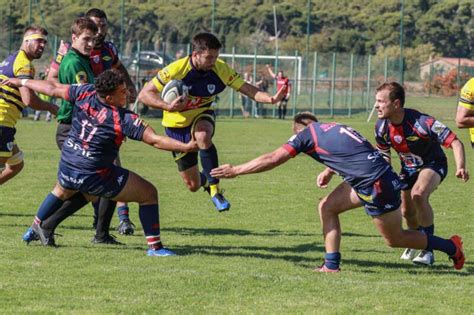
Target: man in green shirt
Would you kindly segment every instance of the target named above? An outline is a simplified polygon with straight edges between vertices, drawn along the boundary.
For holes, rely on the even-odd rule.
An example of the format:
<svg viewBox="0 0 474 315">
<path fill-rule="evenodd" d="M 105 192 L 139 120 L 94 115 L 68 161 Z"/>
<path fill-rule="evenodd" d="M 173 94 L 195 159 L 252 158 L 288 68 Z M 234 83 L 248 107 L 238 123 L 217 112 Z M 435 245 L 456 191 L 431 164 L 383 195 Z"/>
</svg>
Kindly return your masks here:
<svg viewBox="0 0 474 315">
<path fill-rule="evenodd" d="M 61 84 L 69 84 L 94 83 L 94 75 L 91 68 L 89 58 L 90 53 L 94 45 L 94 39 L 98 31 L 96 24 L 88 18 L 80 17 L 74 21 L 71 28 L 72 32 L 72 47 L 64 57 L 60 66 L 58 79 Z M 56 142 L 60 150 L 64 142 L 68 135 L 71 125 L 73 104 L 63 99 L 57 116 L 58 124 L 56 135 Z"/>
</svg>

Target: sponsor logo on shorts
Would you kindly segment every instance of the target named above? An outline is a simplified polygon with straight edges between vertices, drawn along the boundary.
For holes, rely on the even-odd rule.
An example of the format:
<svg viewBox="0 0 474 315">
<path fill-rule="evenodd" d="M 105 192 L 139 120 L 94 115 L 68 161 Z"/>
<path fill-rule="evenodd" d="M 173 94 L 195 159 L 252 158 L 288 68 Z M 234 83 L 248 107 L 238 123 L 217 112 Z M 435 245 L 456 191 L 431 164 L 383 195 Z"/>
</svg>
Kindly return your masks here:
<svg viewBox="0 0 474 315">
<path fill-rule="evenodd" d="M 60 175 L 62 180 L 60 181 L 63 182 L 67 182 L 79 185 L 84 183 L 84 178 L 77 178 L 69 176 L 61 172 Z"/>
<path fill-rule="evenodd" d="M 125 176 L 122 175 L 117 178 L 117 182 L 120 186 L 121 185 L 123 181 L 123 177 Z"/>
</svg>

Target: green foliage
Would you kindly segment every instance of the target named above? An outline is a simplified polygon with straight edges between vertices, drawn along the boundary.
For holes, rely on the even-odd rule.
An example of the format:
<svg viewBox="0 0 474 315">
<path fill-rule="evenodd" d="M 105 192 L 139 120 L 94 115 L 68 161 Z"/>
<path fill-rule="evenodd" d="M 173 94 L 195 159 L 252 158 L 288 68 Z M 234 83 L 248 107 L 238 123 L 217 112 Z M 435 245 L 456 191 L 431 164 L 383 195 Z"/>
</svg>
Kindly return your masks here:
<svg viewBox="0 0 474 315">
<path fill-rule="evenodd" d="M 308 2 L 301 0 L 215 0 L 215 32 L 229 49 L 234 45 L 251 51 L 256 47 L 274 48 L 274 43 L 270 38 L 275 36 L 273 8 L 275 8 L 281 47 L 289 47 L 302 51 L 306 50 L 308 35 L 310 48 L 321 52 L 346 52 L 358 54 L 373 54 L 383 48 L 399 45 L 400 37 L 400 0 L 347 0 L 339 1 L 311 0 L 311 11 L 308 12 Z M 422 44 L 432 44 L 436 53 L 447 56 L 472 58 L 474 53 L 474 41 L 472 29 L 474 28 L 473 3 L 468 0 L 419 0 L 417 1 L 405 1 L 404 12 L 404 42 L 406 47 L 413 48 Z M 124 19 L 124 28 L 125 40 L 130 43 L 140 40 L 144 46 L 159 47 L 163 42 L 187 44 L 197 31 L 210 31 L 212 18 L 212 0 L 193 1 L 173 0 L 125 0 Z M 90 0 L 33 0 L 32 17 L 35 23 L 47 25 L 51 33 L 65 40 L 70 37 L 69 30 L 72 19 L 98 3 Z M 6 4 L 0 7 L 1 16 L 11 17 L 2 20 L 3 29 L 12 31 L 5 32 L 0 45 L 4 49 L 10 33 L 19 40 L 21 32 L 29 20 L 28 7 L 29 0 L 13 1 L 0 0 Z M 121 27 L 121 8 L 120 1 L 110 0 L 102 0 L 99 6 L 106 11 L 109 17 L 111 38 L 118 43 Z M 307 31 L 308 13 L 310 15 L 309 35 Z M 258 41 L 251 38 L 258 34 Z"/>
</svg>

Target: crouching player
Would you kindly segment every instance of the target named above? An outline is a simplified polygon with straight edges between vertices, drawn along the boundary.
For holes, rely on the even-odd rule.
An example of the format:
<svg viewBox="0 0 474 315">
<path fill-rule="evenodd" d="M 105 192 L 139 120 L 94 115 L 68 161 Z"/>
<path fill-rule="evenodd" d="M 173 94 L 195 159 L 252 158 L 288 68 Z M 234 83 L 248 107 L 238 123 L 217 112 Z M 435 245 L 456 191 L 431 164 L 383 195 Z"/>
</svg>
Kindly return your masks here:
<svg viewBox="0 0 474 315">
<path fill-rule="evenodd" d="M 455 269 L 462 269 L 465 259 L 462 248 L 462 241 L 460 237 L 454 234 L 449 240 L 414 230 L 403 230 L 401 225 L 400 196 L 401 183 L 391 167 L 377 150 L 363 137 L 353 129 L 347 126 L 335 123 L 319 123 L 315 116 L 308 112 L 296 114 L 294 120 L 293 129 L 296 134 L 284 145 L 271 153 L 265 154 L 251 161 L 237 166 L 223 165 L 211 171 L 212 176 L 219 178 L 230 178 L 240 175 L 266 171 L 284 163 L 301 152 L 305 153 L 327 167 L 317 178 L 317 185 L 322 188 L 326 187 L 334 174 L 340 174 L 345 181 L 327 196 L 322 199 L 319 205 L 319 211 L 324 237 L 326 254 L 323 264 L 314 270 L 321 272 L 338 272 L 341 258 L 340 250 L 341 234 L 339 215 L 348 210 L 364 206 L 367 214 L 371 216 L 376 227 L 390 247 L 407 247 L 411 248 L 443 251 L 453 260 Z"/>
<path fill-rule="evenodd" d="M 114 165 L 120 146 L 125 137 L 141 141 L 163 150 L 188 152 L 198 150 L 194 141 L 186 144 L 167 137 L 156 135 L 153 129 L 144 122 L 134 113 L 123 108 L 127 102 L 128 91 L 123 76 L 116 70 L 111 69 L 101 74 L 96 80 L 95 86 L 91 84 L 79 85 L 65 85 L 48 81 L 10 79 L 4 83 L 13 86 L 25 86 L 40 93 L 69 100 L 74 106 L 72 128 L 64 144 L 59 165 L 58 180 L 53 190 L 45 199 L 39 208 L 33 223 L 32 228 L 44 245 L 51 245 L 52 232 L 41 228 L 41 222 L 59 209 L 64 202 L 79 191 L 87 198 L 94 196 L 103 197 L 118 201 L 139 203 L 139 215 L 149 248 L 147 252 L 148 256 L 167 256 L 175 254 L 162 246 L 160 235 L 160 231 L 157 189 L 148 181 L 131 171 Z"/>
</svg>

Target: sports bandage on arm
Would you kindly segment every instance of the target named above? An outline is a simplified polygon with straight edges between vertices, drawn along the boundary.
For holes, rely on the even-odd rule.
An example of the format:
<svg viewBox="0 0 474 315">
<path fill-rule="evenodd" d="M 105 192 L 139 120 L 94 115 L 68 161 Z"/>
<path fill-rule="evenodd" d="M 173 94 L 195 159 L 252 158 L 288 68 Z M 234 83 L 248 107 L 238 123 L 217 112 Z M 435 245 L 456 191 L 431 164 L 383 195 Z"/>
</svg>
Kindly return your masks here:
<svg viewBox="0 0 474 315">
<path fill-rule="evenodd" d="M 6 161 L 6 164 L 11 165 L 17 165 L 23 162 L 23 160 L 24 156 L 22 151 L 19 151 L 11 157 Z"/>
</svg>

